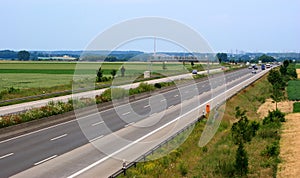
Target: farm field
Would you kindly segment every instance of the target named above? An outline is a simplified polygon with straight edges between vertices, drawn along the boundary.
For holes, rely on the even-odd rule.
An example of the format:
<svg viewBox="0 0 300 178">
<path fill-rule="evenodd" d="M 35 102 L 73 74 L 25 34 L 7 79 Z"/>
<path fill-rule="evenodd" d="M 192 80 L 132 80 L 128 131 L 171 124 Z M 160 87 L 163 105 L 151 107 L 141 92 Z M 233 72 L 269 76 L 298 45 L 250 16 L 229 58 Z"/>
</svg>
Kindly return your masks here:
<svg viewBox="0 0 300 178">
<path fill-rule="evenodd" d="M 143 79 L 143 73 L 147 70 L 151 70 L 153 75 L 150 76 L 153 78 L 160 78 L 164 76 L 177 75 L 185 73 L 189 73 L 192 69 L 191 64 L 187 62 L 183 67 L 182 63 L 176 62 L 171 62 L 165 63 L 165 69 L 163 69 L 163 63 L 161 62 L 152 63 L 142 62 L 103 62 L 105 63 L 97 62 L 55 62 L 33 61 L 0 61 L 0 100 L 5 100 L 36 95 L 47 94 L 55 92 L 59 92 L 72 89 L 72 81 L 79 81 L 75 84 L 79 83 L 80 87 L 86 87 L 85 83 L 90 83 L 95 80 L 97 71 L 101 65 L 104 77 L 111 77 L 111 73 L 113 70 L 117 70 L 116 76 L 121 76 L 119 69 L 123 66 L 126 68 L 124 81 L 128 81 L 139 80 Z M 206 64 L 201 64 L 195 63 L 194 69 L 203 70 Z M 110 85 L 110 81 L 97 83 L 98 88 L 99 87 Z M 215 64 L 209 67 L 211 69 L 221 67 Z"/>
<path fill-rule="evenodd" d="M 288 94 L 288 99 L 291 100 L 300 100 L 300 80 L 292 80 L 288 82 L 287 92 Z"/>
<path fill-rule="evenodd" d="M 152 66 L 147 63 L 101 63 L 78 63 L 52 62 L 0 62 L 0 91 L 7 88 L 12 87 L 21 89 L 41 87 L 51 87 L 59 85 L 70 85 L 74 75 L 74 73 L 82 75 L 95 76 L 96 74 L 96 70 L 101 66 L 103 70 L 103 74 L 106 76 L 110 76 L 110 73 L 113 69 L 118 70 L 123 64 L 126 70 L 125 74 L 130 75 L 143 74 L 144 71 L 150 69 L 154 72 L 170 75 L 178 74 L 187 72 L 187 70 L 183 67 L 181 63 L 166 63 L 166 70 L 162 70 L 162 63 L 156 63 L 152 64 Z M 188 64 L 187 67 L 191 67 Z"/>
</svg>

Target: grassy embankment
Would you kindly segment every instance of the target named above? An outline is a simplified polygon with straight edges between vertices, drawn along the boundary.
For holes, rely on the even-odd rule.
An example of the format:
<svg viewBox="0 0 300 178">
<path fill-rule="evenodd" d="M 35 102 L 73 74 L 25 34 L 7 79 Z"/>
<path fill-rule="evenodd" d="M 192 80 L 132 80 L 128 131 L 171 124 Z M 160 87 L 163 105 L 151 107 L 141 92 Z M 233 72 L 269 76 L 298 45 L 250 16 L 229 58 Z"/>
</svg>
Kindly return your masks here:
<svg viewBox="0 0 300 178">
<path fill-rule="evenodd" d="M 136 168 L 130 168 L 127 172 L 127 177 L 184 177 L 233 177 L 237 176 L 234 170 L 235 157 L 237 146 L 233 144 L 230 128 L 231 130 L 232 123 L 237 121 L 234 116 L 235 114 L 235 107 L 238 106 L 243 110 L 247 110 L 247 115 L 250 120 L 255 120 L 260 122 L 260 128 L 257 134 L 252 140 L 251 142 L 245 145 L 249 160 L 249 177 L 273 177 L 276 175 L 278 160 L 278 144 L 280 128 L 267 125 L 263 125 L 256 111 L 266 98 L 271 97 L 269 92 L 271 87 L 265 75 L 264 77 L 236 95 L 227 102 L 224 116 L 218 131 L 211 141 L 203 148 L 198 147 L 198 143 L 205 124 L 203 121 L 197 124 L 189 137 L 181 146 L 166 156 L 162 158 L 144 163 L 138 163 Z M 275 148 L 275 155 L 271 156 L 265 153 L 271 150 Z M 166 150 L 172 143 L 162 147 L 162 150 Z M 173 142 L 180 140 L 183 136 L 178 136 Z M 153 154 L 160 154 L 161 150 Z M 221 107 L 225 108 L 225 104 Z M 124 177 L 122 174 L 120 177 Z"/>
</svg>

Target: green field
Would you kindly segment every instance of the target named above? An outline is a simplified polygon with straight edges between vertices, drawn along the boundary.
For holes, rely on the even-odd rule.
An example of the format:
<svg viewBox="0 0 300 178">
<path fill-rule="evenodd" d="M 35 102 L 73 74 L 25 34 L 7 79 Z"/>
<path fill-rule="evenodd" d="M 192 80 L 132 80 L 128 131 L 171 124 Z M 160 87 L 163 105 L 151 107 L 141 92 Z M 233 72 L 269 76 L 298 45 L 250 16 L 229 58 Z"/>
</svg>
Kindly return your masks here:
<svg viewBox="0 0 300 178">
<path fill-rule="evenodd" d="M 40 87 L 51 87 L 59 85 L 66 85 L 70 84 L 73 78 L 74 74 L 93 76 L 97 75 L 96 74 L 96 70 L 101 66 L 106 76 L 110 76 L 110 73 L 113 69 L 118 70 L 123 64 L 126 70 L 125 74 L 130 76 L 135 75 L 141 75 L 146 70 L 150 69 L 154 72 L 161 73 L 169 75 L 174 75 L 178 73 L 185 73 L 188 71 L 179 63 L 166 63 L 166 70 L 162 70 L 162 63 L 155 63 L 151 65 L 147 63 L 80 63 L 73 63 L 55 62 L 51 63 L 47 62 L 0 62 L 0 91 L 10 87 L 16 87 L 14 88 L 24 89 Z"/>
<path fill-rule="evenodd" d="M 300 64 L 298 62 L 296 65 L 297 70 L 298 69 L 300 69 Z"/>
<path fill-rule="evenodd" d="M 71 90 L 73 81 L 76 81 L 76 85 L 78 82 L 80 88 L 85 87 L 95 81 L 96 76 L 96 72 L 101 65 L 104 76 L 111 77 L 111 70 L 117 70 L 117 77 L 121 75 L 120 69 L 123 65 L 126 69 L 124 78 L 122 78 L 121 83 L 128 81 L 143 80 L 143 75 L 144 71 L 151 70 L 152 72 L 151 78 L 159 78 L 167 76 L 177 75 L 190 72 L 192 68 L 190 63 L 186 63 L 183 67 L 182 63 L 176 62 L 169 62 L 165 63 L 165 69 L 163 69 L 163 63 L 161 62 L 150 63 L 146 62 L 103 62 L 105 63 L 97 62 L 53 62 L 31 61 L 27 62 L 21 61 L 0 61 L 0 100 L 4 100 L 35 95 L 41 95 L 39 94 L 58 92 L 66 90 Z M 201 65 L 196 63 L 194 67 L 198 71 L 203 70 L 206 64 Z M 106 86 L 110 84 L 110 82 L 105 82 L 97 83 L 98 88 L 104 85 Z M 220 66 L 215 65 L 210 67 L 210 70 Z M 8 90 L 13 87 L 13 90 Z"/>
<path fill-rule="evenodd" d="M 294 103 L 293 104 L 293 111 L 294 113 L 299 112 L 300 112 L 300 102 L 296 102 Z"/>
<path fill-rule="evenodd" d="M 300 80 L 292 80 L 288 82 L 287 93 L 288 91 L 288 99 L 291 100 L 300 100 Z"/>
</svg>

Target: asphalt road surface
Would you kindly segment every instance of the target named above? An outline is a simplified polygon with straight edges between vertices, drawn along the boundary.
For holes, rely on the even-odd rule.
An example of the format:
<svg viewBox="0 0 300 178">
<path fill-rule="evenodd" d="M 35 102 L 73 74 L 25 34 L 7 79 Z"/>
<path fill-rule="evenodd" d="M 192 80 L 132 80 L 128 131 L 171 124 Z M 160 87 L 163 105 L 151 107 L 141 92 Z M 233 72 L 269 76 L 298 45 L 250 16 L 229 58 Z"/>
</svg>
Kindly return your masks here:
<svg viewBox="0 0 300 178">
<path fill-rule="evenodd" d="M 92 114 L 70 121 L 37 131 L 9 139 L 0 142 L 0 177 L 7 177 L 15 175 L 21 177 L 27 176 L 34 177 L 66 177 L 71 175 L 104 158 L 108 155 L 113 154 L 130 143 L 135 141 L 150 133 L 154 130 L 171 121 L 184 115 L 200 104 L 204 104 L 212 98 L 221 94 L 233 87 L 260 74 L 261 70 L 256 74 L 251 74 L 250 69 L 243 69 L 234 72 L 215 77 L 209 80 L 203 81 L 193 85 L 190 85 L 164 93 L 153 93 L 152 97 L 136 101 L 97 113 Z M 114 140 L 116 134 L 111 133 L 126 132 L 122 136 L 124 142 Z M 97 142 L 101 148 L 100 150 L 88 144 L 90 142 Z M 58 160 L 63 159 L 52 165 L 46 165 L 51 161 Z M 68 155 L 69 151 L 75 153 L 72 156 Z M 152 122 L 147 122 L 150 117 Z M 106 172 L 106 167 L 101 171 Z M 35 170 L 40 168 L 40 172 Z M 93 175 L 85 175 L 87 177 Z M 184 126 L 184 123 L 179 125 Z M 62 159 L 64 155 L 66 158 Z"/>
</svg>

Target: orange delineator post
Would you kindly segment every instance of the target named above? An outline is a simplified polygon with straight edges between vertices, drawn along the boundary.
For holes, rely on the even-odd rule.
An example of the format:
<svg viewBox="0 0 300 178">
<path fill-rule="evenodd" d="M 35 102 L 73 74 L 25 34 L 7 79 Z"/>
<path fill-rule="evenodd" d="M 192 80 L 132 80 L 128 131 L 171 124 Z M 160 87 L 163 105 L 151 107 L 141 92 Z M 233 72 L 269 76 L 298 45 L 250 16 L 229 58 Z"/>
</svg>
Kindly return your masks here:
<svg viewBox="0 0 300 178">
<path fill-rule="evenodd" d="M 210 112 L 210 105 L 208 103 L 206 106 L 206 113 L 209 114 Z"/>
</svg>

